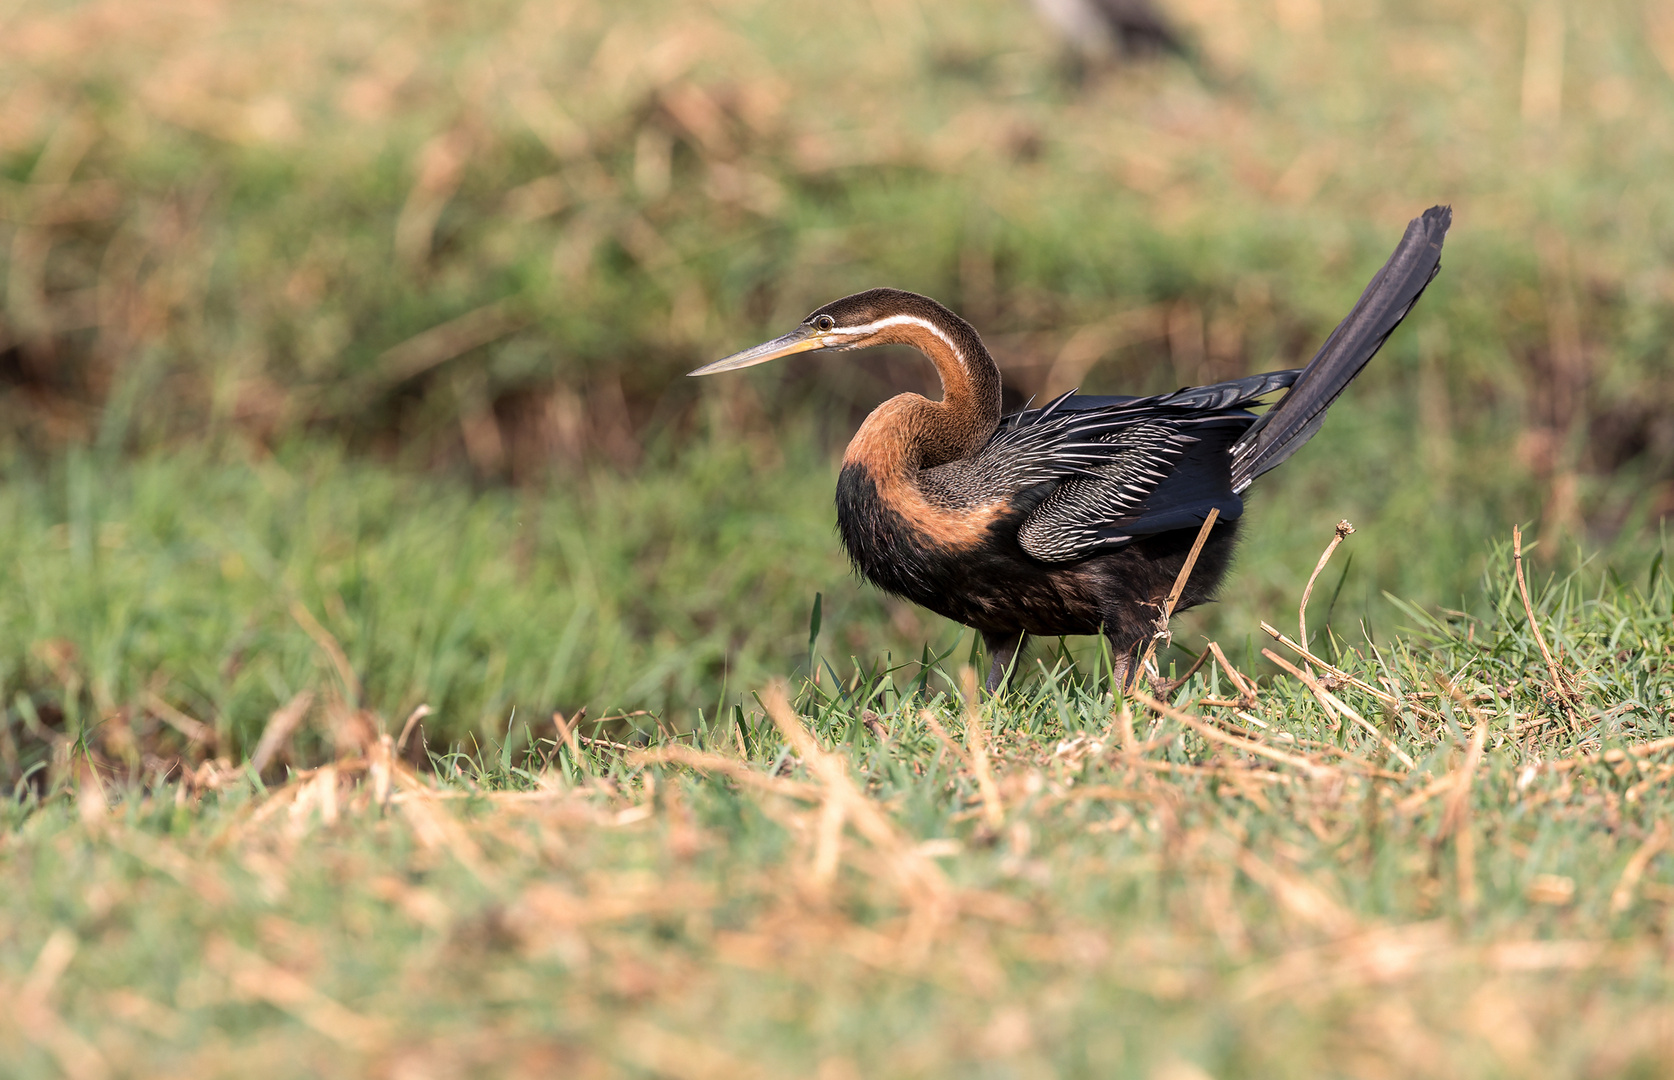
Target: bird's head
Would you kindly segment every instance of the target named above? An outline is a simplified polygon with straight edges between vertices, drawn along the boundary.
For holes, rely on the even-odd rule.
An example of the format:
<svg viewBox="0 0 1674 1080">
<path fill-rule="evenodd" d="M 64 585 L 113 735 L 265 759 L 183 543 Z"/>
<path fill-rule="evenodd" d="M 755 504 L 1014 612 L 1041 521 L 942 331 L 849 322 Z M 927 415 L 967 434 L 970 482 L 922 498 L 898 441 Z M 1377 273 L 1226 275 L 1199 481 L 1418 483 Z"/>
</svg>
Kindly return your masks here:
<svg viewBox="0 0 1674 1080">
<path fill-rule="evenodd" d="M 920 344 L 926 333 L 948 341 L 956 327 L 969 330 L 957 316 L 935 301 L 915 293 L 880 287 L 839 299 L 812 312 L 790 333 L 732 355 L 688 373 L 694 377 L 744 368 L 802 352 L 847 350 L 892 343 Z"/>
</svg>

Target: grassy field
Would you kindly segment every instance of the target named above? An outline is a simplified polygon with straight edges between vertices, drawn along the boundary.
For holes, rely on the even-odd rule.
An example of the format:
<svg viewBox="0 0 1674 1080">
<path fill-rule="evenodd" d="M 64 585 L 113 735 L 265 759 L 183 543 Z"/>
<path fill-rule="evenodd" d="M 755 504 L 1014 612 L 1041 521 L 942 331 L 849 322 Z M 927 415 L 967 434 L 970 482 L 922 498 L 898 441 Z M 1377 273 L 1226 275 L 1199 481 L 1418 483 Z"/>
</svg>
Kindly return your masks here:
<svg viewBox="0 0 1674 1080">
<path fill-rule="evenodd" d="M 1098 671 L 1063 667 L 1003 700 L 975 707 L 949 668 L 802 687 L 795 704 L 773 683 L 753 706 L 643 748 L 587 740 L 567 728 L 530 746 L 435 758 L 418 774 L 341 703 L 326 710 L 350 754 L 268 789 L 248 770 L 206 766 L 109 806 L 93 773 L 6 805 L 0 983 L 9 1001 L 0 1033 L 10 1076 L 761 1076 L 1661 1076 L 1674 1064 L 1667 938 L 1674 902 L 1667 787 L 1674 778 L 1674 590 L 1659 568 L 1646 583 L 1595 575 L 1536 592 L 1531 625 L 1502 551 L 1484 585 L 1484 618 L 1422 619 L 1411 637 L 1315 667 L 1319 697 L 1295 678 L 1248 690 L 1217 660 L 1191 678 L 1176 708 L 1116 709 Z M 1530 625 L 1555 652 L 1556 680 Z"/>
<path fill-rule="evenodd" d="M 822 610 L 817 650 L 841 672 L 918 660 L 929 652 L 970 658 L 970 632 L 872 589 L 851 575 L 831 526 L 831 465 L 817 447 L 793 435 L 786 445 L 707 440 L 630 482 L 610 470 L 544 490 L 491 489 L 399 471 L 319 448 L 234 462 L 191 448 L 129 464 L 79 450 L 46 465 L 18 467 L 0 490 L 0 515 L 15 526 L 0 534 L 0 673 L 8 738 L 24 748 L 0 760 L 8 784 L 48 757 L 53 738 L 89 745 L 136 780 L 144 773 L 129 744 L 149 747 L 155 763 L 248 755 L 272 714 L 302 693 L 344 692 L 334 649 L 353 672 L 353 703 L 395 720 L 428 705 L 425 732 L 437 748 L 469 747 L 548 727 L 552 711 L 619 719 L 611 730 L 691 730 L 703 714 L 740 703 L 772 677 L 809 673 L 809 626 L 817 596 Z M 1393 539 L 1363 528 L 1320 585 L 1313 629 L 1384 643 L 1412 619 L 1371 589 L 1390 578 L 1404 597 L 1445 597 L 1447 608 L 1481 609 L 1478 591 L 1444 592 L 1463 569 L 1483 567 L 1491 546 L 1462 556 L 1465 567 L 1399 562 L 1415 540 L 1452 552 L 1464 521 L 1486 528 L 1490 514 L 1480 506 Z M 1253 672 L 1273 673 L 1254 646 L 1256 620 L 1292 604 L 1335 520 L 1318 513 L 1288 519 L 1268 509 L 1289 496 L 1281 480 L 1253 501 L 1249 541 L 1223 601 L 1177 620 L 1183 664 L 1214 634 Z M 299 731 L 294 763 L 311 763 L 330 738 L 314 723 Z M 1616 565 L 1643 571 L 1647 557 L 1622 555 Z M 1097 641 L 1070 641 L 1086 662 Z M 1034 651 L 1049 664 L 1056 642 Z"/>
<path fill-rule="evenodd" d="M 3 700 L 25 693 L 40 716 L 143 712 L 148 688 L 240 747 L 306 682 L 310 640 L 287 612 L 298 599 L 352 652 L 371 704 L 388 716 L 428 702 L 447 742 L 504 728 L 511 710 L 679 711 L 683 719 L 791 669 L 816 593 L 825 597 L 828 652 L 869 662 L 951 647 L 957 628 L 868 594 L 846 577 L 828 531 L 834 454 L 867 409 L 896 389 L 929 389 L 927 364 L 887 353 L 778 365 L 723 380 L 683 380 L 683 371 L 783 328 L 813 306 L 856 287 L 888 282 L 937 295 L 970 316 L 991 342 L 1015 399 L 1071 388 L 1146 391 L 1304 361 L 1413 215 L 1435 201 L 1457 207 L 1443 274 L 1408 324 L 1337 407 L 1319 442 L 1257 488 L 1239 568 L 1223 602 L 1184 630 L 1227 637 L 1298 591 L 1320 537 L 1345 516 L 1361 529 L 1333 617 L 1384 635 L 1401 616 L 1382 596 L 1463 608 L 1493 541 L 1529 524 L 1543 568 L 1568 570 L 1593 555 L 1642 566 L 1674 501 L 1674 380 L 1665 343 L 1674 324 L 1674 204 L 1659 178 L 1674 169 L 1674 30 L 1656 5 L 1594 4 L 1584 21 L 1551 4 L 1178 5 L 1203 59 L 1076 76 L 1023 2 L 867 6 L 497 3 L 436 16 L 372 3 L 336 10 L 156 2 L 18 5 L 0 32 L 0 264 L 0 496 L 19 522 L 0 572 L 0 604 L 29 606 L 1 629 Z M 56 584 L 87 568 L 164 628 L 146 637 Z M 475 522 L 443 579 L 367 573 L 356 557 L 431 559 L 459 515 Z M 43 652 L 70 657 L 81 699 L 72 702 Z"/>
<path fill-rule="evenodd" d="M 1020 0 L 805 3 L 559 0 L 441 5 L 26 0 L 0 9 L 0 776 L 0 1066 L 4 1076 L 927 1076 L 1660 1076 L 1670 1072 L 1674 598 L 1664 563 L 1674 470 L 1674 14 L 1657 2 L 1175 0 L 1196 61 L 1079 69 Z M 934 389 L 927 364 L 889 351 L 781 364 L 714 381 L 681 376 L 854 289 L 884 283 L 935 294 L 975 322 L 1003 367 L 1009 395 L 1151 391 L 1305 362 L 1418 211 L 1455 206 L 1442 276 L 1308 448 L 1253 490 L 1241 556 L 1220 602 L 1178 619 L 1165 673 L 1220 645 L 1163 707 L 1113 700 L 1096 642 L 1041 643 L 1012 694 L 974 707 L 961 686 L 970 635 L 856 582 L 837 548 L 830 502 L 838 451 L 862 415 L 890 392 Z M 1338 519 L 1358 526 L 1315 586 L 1305 642 L 1293 613 Z M 1527 529 L 1528 612 L 1505 545 L 1516 523 Z"/>
</svg>

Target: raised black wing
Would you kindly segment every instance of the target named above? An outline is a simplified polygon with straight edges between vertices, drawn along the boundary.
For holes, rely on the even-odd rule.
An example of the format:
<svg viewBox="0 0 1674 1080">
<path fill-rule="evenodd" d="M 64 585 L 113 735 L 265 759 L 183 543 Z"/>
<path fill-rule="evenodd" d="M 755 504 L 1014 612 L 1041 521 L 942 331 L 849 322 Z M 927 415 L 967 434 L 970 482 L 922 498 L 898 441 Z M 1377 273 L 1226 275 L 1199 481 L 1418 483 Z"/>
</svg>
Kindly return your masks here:
<svg viewBox="0 0 1674 1080">
<path fill-rule="evenodd" d="M 1070 562 L 1131 541 L 1135 537 L 1201 522 L 1211 505 L 1220 507 L 1224 516 L 1236 517 L 1242 503 L 1231 490 L 1227 450 L 1257 418 L 1243 409 L 1260 397 L 1291 385 L 1298 373 L 1288 370 L 1146 398 L 1063 396 L 1043 407 L 1007 416 L 984 448 L 971 458 L 928 469 L 919 475 L 925 497 L 949 506 L 971 506 L 1002 500 L 1027 513 L 1018 535 L 1024 551 L 1047 562 Z"/>
</svg>

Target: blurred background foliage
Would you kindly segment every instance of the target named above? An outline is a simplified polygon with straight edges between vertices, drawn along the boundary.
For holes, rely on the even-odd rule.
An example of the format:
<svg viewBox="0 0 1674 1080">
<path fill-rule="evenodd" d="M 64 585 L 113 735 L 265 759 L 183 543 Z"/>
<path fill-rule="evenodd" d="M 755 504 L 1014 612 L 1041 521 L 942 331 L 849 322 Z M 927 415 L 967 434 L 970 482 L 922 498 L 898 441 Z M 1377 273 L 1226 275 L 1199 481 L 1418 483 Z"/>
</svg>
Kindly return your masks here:
<svg viewBox="0 0 1674 1080">
<path fill-rule="evenodd" d="M 1549 570 L 1601 549 L 1624 561 L 1651 548 L 1674 495 L 1674 5 L 1662 0 L 1170 0 L 1195 58 L 1101 65 L 1074 58 L 1023 0 L 408 2 L 27 1 L 0 12 L 0 507 L 0 684 L 7 730 L 77 731 L 113 720 L 165 730 L 156 697 L 215 728 L 226 753 L 244 747 L 278 703 L 332 671 L 292 613 L 305 605 L 353 660 L 367 707 L 388 718 L 427 701 L 441 736 L 505 730 L 511 710 L 642 708 L 684 717 L 805 661 L 809 605 L 826 594 L 824 652 L 869 663 L 951 647 L 958 630 L 849 579 L 829 526 L 834 457 L 862 415 L 890 392 L 934 389 L 933 371 L 911 354 L 851 353 L 694 383 L 684 371 L 786 328 L 813 306 L 885 283 L 940 297 L 985 333 L 1015 401 L 1068 389 L 1142 393 L 1305 362 L 1416 213 L 1439 201 L 1457 209 L 1442 277 L 1308 450 L 1261 484 L 1227 599 L 1182 627 L 1236 637 L 1293 598 L 1339 516 L 1361 527 L 1332 604 L 1343 634 L 1391 629 L 1385 589 L 1426 605 L 1465 605 L 1493 538 L 1532 521 Z"/>
</svg>

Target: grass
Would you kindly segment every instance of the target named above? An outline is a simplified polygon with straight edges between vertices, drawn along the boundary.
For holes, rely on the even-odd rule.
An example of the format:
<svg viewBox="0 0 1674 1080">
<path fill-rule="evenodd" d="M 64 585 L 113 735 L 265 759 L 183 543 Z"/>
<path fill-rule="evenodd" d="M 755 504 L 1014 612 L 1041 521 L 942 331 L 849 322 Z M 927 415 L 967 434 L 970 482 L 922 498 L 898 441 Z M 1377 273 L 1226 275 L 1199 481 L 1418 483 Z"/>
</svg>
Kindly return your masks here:
<svg viewBox="0 0 1674 1080">
<path fill-rule="evenodd" d="M 854 289 L 888 282 L 939 296 L 979 324 L 1019 392 L 1151 390 L 1301 361 L 1348 307 L 1407 219 L 1435 201 L 1458 209 L 1444 276 L 1355 396 L 1399 401 L 1399 441 L 1454 469 L 1455 503 L 1516 497 L 1550 545 L 1567 534 L 1600 543 L 1674 507 L 1668 366 L 1670 200 L 1674 51 L 1666 18 L 1629 0 L 1590 5 L 1586 17 L 1511 0 L 1335 10 L 1181 2 L 1175 14 L 1204 47 L 1204 69 L 1168 64 L 1075 83 L 1028 5 L 1005 0 L 832 10 L 803 3 L 481 4 L 436 21 L 369 2 L 326 12 L 152 3 L 30 3 L 9 14 L 0 43 L 0 205 L 5 453 L 88 441 L 141 449 L 208 437 L 275 445 L 305 432 L 420 467 L 451 462 L 486 478 L 562 482 L 580 462 L 636 463 L 643 442 L 693 422 L 708 394 L 751 436 L 776 431 L 779 409 L 815 399 L 839 436 L 889 389 L 926 376 L 914 365 L 834 362 L 694 386 L 677 376 Z"/>
<path fill-rule="evenodd" d="M 300 694 L 341 695 L 395 723 L 425 705 L 424 735 L 437 750 L 550 734 L 552 712 L 603 718 L 646 714 L 605 724 L 602 732 L 689 730 L 777 675 L 809 670 L 809 621 L 817 595 L 823 610 L 817 648 L 842 670 L 918 660 L 928 651 L 967 659 L 973 639 L 958 626 L 880 594 L 851 575 L 831 526 L 832 464 L 811 438 L 791 432 L 784 442 L 699 439 L 633 481 L 609 470 L 539 492 L 422 476 L 302 443 L 273 456 L 189 449 L 130 462 L 96 450 L 77 450 L 48 465 L 17 467 L 0 490 L 0 514 L 14 526 L 0 535 L 0 777 L 6 784 L 45 759 L 53 738 L 92 745 L 136 780 L 177 760 L 247 757 L 273 713 Z M 1292 604 L 1335 517 L 1317 512 L 1281 516 L 1268 508 L 1307 500 L 1284 485 L 1284 473 L 1253 501 L 1246 547 L 1221 601 L 1177 620 L 1178 639 L 1195 655 L 1205 634 L 1217 637 L 1253 672 L 1271 673 L 1251 635 L 1258 618 Z M 1371 590 L 1388 581 L 1409 595 L 1438 595 L 1488 558 L 1487 547 L 1456 565 L 1400 561 L 1414 545 L 1431 545 L 1437 557 L 1456 550 L 1476 517 L 1433 518 L 1400 535 L 1368 527 L 1355 535 L 1318 585 L 1313 630 L 1383 643 L 1409 615 Z M 330 739 L 305 725 L 293 761 L 317 762 Z M 1449 606 L 1477 612 L 1483 600 L 1460 591 Z M 1647 557 L 1624 545 L 1615 563 L 1644 566 Z M 1047 641 L 1031 654 L 1050 666 L 1058 645 Z M 1373 512 L 1349 493 L 1329 505 Z M 1071 642 L 1085 663 L 1097 642 Z M 1190 660 L 1177 650 L 1163 664 Z"/>
<path fill-rule="evenodd" d="M 1076 77 L 1024 3 L 487 2 L 454 9 L 42 0 L 0 11 L 0 783 L 0 1072 L 13 1075 L 1136 1076 L 1659 1076 L 1674 1064 L 1667 1023 L 1674 619 L 1658 524 L 1674 507 L 1671 353 L 1674 24 L 1653 4 L 1428 0 L 1402 5 L 1173 3 L 1205 60 Z M 960 687 L 969 637 L 852 580 L 830 529 L 835 450 L 877 400 L 929 378 L 916 359 L 868 353 L 691 382 L 682 372 L 774 332 L 835 295 L 884 282 L 937 295 L 978 324 L 1016 394 L 1147 391 L 1300 363 L 1342 314 L 1412 214 L 1443 200 L 1457 209 L 1442 277 L 1308 449 L 1252 492 L 1245 545 L 1221 603 L 1182 617 L 1162 666 L 1180 673 L 1208 637 L 1225 647 L 1160 711 L 1134 703 L 1129 737 L 1094 645 L 1044 643 L 1015 692 L 972 709 Z M 1359 526 L 1316 585 L 1307 644 L 1344 674 L 1315 669 L 1364 727 L 1261 654 L 1290 613 L 1334 523 Z M 1531 522 L 1533 610 L 1561 672 L 1554 684 L 1498 541 Z M 1259 681 L 1246 701 L 1228 664 Z"/>
<path fill-rule="evenodd" d="M 7 519 L 20 525 L 4 540 L 0 677 L 8 732 L 38 718 L 69 737 L 146 743 L 163 730 L 157 699 L 209 726 L 215 737 L 196 753 L 247 755 L 271 712 L 303 690 L 344 692 L 337 669 L 305 627 L 312 619 L 341 644 L 362 704 L 398 718 L 425 703 L 435 712 L 426 729 L 442 746 L 463 739 L 503 738 L 509 724 L 549 725 L 551 711 L 654 709 L 684 724 L 696 706 L 714 707 L 730 675 L 734 693 L 806 658 L 806 628 L 816 582 L 830 579 L 846 592 L 831 621 L 852 632 L 857 653 L 873 653 L 880 602 L 848 579 L 818 500 L 789 492 L 789 470 L 763 485 L 739 485 L 751 469 L 747 449 L 710 444 L 661 479 L 645 478 L 621 498 L 612 477 L 541 495 L 502 490 L 483 493 L 312 451 L 229 466 L 191 453 L 113 469 L 89 454 L 73 454 L 48 472 L 18 477 L 4 489 Z"/>
<path fill-rule="evenodd" d="M 1674 771 L 1674 591 L 1660 565 L 1634 583 L 1602 571 L 1536 587 L 1533 611 L 1577 704 L 1572 722 L 1551 683 L 1502 549 L 1481 586 L 1482 616 L 1430 616 L 1414 608 L 1412 632 L 1377 649 L 1327 640 L 1334 693 L 1384 736 L 1328 710 L 1294 677 L 1271 680 L 1239 708 L 1233 674 L 1213 661 L 1181 689 L 1178 711 L 1115 710 L 1098 667 L 1060 667 L 999 701 L 972 707 L 951 665 L 802 685 L 794 703 L 771 685 L 750 708 L 641 748 L 550 739 L 507 753 L 437 757 L 415 774 L 376 737 L 332 763 L 266 787 L 247 771 L 204 766 L 182 782 L 136 788 L 68 759 L 57 783 L 5 804 L 0 980 L 11 1003 L 0 1031 L 11 1075 L 643 1075 L 1596 1076 L 1662 1075 L 1668 1068 L 1666 937 L 1674 891 L 1667 812 Z"/>
<path fill-rule="evenodd" d="M 852 288 L 887 282 L 936 294 L 980 325 L 1016 394 L 1153 390 L 1300 362 L 1318 344 L 1416 211 L 1445 199 L 1458 211 L 1443 275 L 1309 449 L 1255 489 L 1242 559 L 1222 604 L 1181 631 L 1230 639 L 1298 590 L 1319 537 L 1344 516 L 1360 527 L 1336 616 L 1381 636 L 1399 616 L 1384 593 L 1464 608 L 1491 538 L 1531 522 L 1543 570 L 1566 570 L 1590 552 L 1625 565 L 1645 558 L 1674 499 L 1666 148 L 1674 111 L 1664 22 L 1638 5 L 1606 3 L 1560 25 L 1558 71 L 1525 45 L 1547 15 L 1508 1 L 1457 7 L 1440 0 L 1378 13 L 1179 5 L 1209 67 L 1164 64 L 1076 82 L 1026 4 L 915 4 L 897 14 L 762 4 L 483 4 L 436 22 L 381 6 L 202 9 L 155 2 L 24 4 L 0 23 L 0 275 L 0 494 L 10 514 L 0 604 L 31 611 L 0 630 L 0 687 L 12 726 L 21 691 L 41 714 L 93 718 L 141 706 L 147 689 L 217 730 L 229 753 L 253 739 L 271 711 L 326 674 L 288 608 L 301 600 L 348 649 L 374 708 L 391 717 L 428 702 L 449 740 L 504 730 L 511 713 L 654 711 L 688 717 L 792 667 L 816 592 L 834 612 L 830 654 L 874 660 L 949 648 L 955 629 L 852 587 L 827 532 L 832 459 L 866 409 L 930 377 L 921 360 L 864 353 L 698 381 L 680 376 Z M 74 695 L 43 656 L 76 656 Z M 455 552 L 452 518 L 474 522 Z"/>
</svg>

